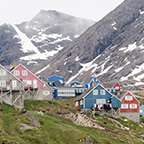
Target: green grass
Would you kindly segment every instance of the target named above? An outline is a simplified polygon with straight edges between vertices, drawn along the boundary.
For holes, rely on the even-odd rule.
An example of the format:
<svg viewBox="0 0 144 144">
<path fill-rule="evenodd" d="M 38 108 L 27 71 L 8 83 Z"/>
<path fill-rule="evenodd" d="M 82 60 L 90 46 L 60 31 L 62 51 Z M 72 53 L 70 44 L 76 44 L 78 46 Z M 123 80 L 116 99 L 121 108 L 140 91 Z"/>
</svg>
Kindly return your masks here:
<svg viewBox="0 0 144 144">
<path fill-rule="evenodd" d="M 91 128 L 87 128 L 73 124 L 71 121 L 59 117 L 57 113 L 62 112 L 66 112 L 70 111 L 74 112 L 76 111 L 73 105 L 71 100 L 62 100 L 56 101 L 51 102 L 47 101 L 44 102 L 36 101 L 35 102 L 29 101 L 26 102 L 26 110 L 31 112 L 31 113 L 40 123 L 40 127 L 36 129 L 30 130 L 23 132 L 19 129 L 21 123 L 32 125 L 27 115 L 16 110 L 9 106 L 5 105 L 1 105 L 0 118 L 0 144 L 4 141 L 4 144 L 86 144 L 86 141 L 90 141 L 93 144 L 134 144 L 142 144 L 137 134 L 143 132 L 143 128 L 136 124 L 131 122 L 130 121 L 126 122 L 121 119 L 119 121 L 124 125 L 130 127 L 131 129 L 130 133 L 126 131 L 121 130 L 117 124 L 113 123 L 104 116 L 96 116 L 97 123 L 106 128 L 106 130 L 102 130 Z M 43 115 L 38 114 L 37 111 L 39 111 L 42 110 L 46 113 Z"/>
</svg>

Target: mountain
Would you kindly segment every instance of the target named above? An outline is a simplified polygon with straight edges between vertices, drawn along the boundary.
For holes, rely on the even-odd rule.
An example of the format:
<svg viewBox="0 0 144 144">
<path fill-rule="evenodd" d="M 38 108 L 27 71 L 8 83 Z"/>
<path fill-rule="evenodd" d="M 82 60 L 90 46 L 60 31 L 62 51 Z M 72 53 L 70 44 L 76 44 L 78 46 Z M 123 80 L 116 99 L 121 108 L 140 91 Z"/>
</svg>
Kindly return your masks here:
<svg viewBox="0 0 144 144">
<path fill-rule="evenodd" d="M 75 79 L 83 81 L 88 79 L 90 75 L 96 74 L 99 79 L 104 82 L 122 81 L 123 82 L 130 81 L 128 82 L 133 83 L 136 85 L 144 85 L 144 61 L 143 57 L 144 51 L 144 0 L 126 0 L 113 11 L 107 15 L 101 20 L 92 26 L 85 32 L 74 42 L 68 48 L 63 50 L 57 55 L 53 58 L 52 63 L 53 64 L 49 63 L 49 67 L 43 70 L 42 74 L 48 74 L 57 73 L 65 76 L 68 83 Z"/>
<path fill-rule="evenodd" d="M 74 40 L 78 38 L 80 34 L 84 32 L 88 27 L 94 23 L 93 21 L 79 18 L 62 13 L 57 11 L 51 10 L 45 11 L 47 10 L 41 10 L 36 16 L 29 21 L 21 23 L 21 24 L 14 25 L 10 24 L 4 24 L 0 26 L 0 63 L 5 65 L 7 64 L 16 63 L 20 62 L 28 65 L 35 64 L 45 63 L 49 58 L 53 56 L 68 45 Z"/>
</svg>

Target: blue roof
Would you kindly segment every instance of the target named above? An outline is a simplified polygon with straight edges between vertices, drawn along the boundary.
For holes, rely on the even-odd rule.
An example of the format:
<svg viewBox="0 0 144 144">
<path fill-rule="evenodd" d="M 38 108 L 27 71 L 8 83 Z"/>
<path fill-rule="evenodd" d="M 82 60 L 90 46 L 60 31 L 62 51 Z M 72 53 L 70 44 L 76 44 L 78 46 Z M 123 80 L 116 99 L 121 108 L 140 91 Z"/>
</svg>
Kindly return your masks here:
<svg viewBox="0 0 144 144">
<path fill-rule="evenodd" d="M 52 75 L 48 77 L 47 80 L 50 81 L 64 81 L 64 77 L 57 75 Z"/>
</svg>

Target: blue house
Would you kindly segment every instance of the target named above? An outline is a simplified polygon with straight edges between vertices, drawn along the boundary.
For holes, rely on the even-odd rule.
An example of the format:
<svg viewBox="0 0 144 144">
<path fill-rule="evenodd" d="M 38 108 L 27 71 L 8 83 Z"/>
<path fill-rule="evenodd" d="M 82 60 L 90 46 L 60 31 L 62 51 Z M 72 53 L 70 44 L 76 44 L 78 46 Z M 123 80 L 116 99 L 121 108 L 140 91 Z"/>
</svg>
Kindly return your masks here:
<svg viewBox="0 0 144 144">
<path fill-rule="evenodd" d="M 120 108 L 121 107 L 121 103 L 120 99 L 115 96 L 112 94 L 107 90 L 100 84 L 99 84 L 93 88 L 89 90 L 85 93 L 82 95 L 78 97 L 77 98 L 75 102 L 76 102 L 75 104 L 78 108 L 87 110 L 95 108 L 96 109 L 114 109 L 116 110 Z"/>
<path fill-rule="evenodd" d="M 92 76 L 89 81 L 90 82 L 86 82 L 84 85 L 85 88 L 89 89 L 96 85 L 100 84 L 100 81 L 95 77 L 97 76 Z"/>
<path fill-rule="evenodd" d="M 59 87 L 64 85 L 64 77 L 57 75 L 52 75 L 47 78 L 48 83 L 50 86 Z"/>
</svg>

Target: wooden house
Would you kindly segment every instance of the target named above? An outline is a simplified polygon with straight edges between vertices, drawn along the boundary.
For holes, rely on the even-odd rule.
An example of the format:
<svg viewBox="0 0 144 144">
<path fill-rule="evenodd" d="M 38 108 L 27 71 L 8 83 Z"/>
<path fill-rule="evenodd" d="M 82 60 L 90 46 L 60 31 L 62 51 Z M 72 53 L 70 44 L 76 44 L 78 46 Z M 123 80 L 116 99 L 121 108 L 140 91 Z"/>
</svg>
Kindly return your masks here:
<svg viewBox="0 0 144 144">
<path fill-rule="evenodd" d="M 98 84 L 98 85 L 91 89 L 86 92 L 80 96 L 76 98 L 75 104 L 76 106 L 77 107 L 81 109 L 87 110 L 95 108 L 93 109 L 99 109 L 99 110 L 103 109 L 107 109 L 108 110 L 113 109 L 117 110 L 121 106 L 121 102 L 118 98 L 114 96 L 100 84 Z"/>
<path fill-rule="evenodd" d="M 0 99 L 1 103 L 3 102 L 12 106 L 14 106 L 18 108 L 23 108 L 24 104 L 23 96 L 24 86 L 22 82 L 9 71 L 4 67 L 5 66 L 0 65 Z"/>
<path fill-rule="evenodd" d="M 18 65 L 13 69 L 12 70 L 11 72 L 24 83 L 24 89 L 30 92 L 30 94 L 28 93 L 26 97 L 25 95 L 25 99 L 29 99 L 42 100 L 48 100 L 52 99 L 52 96 L 50 87 L 35 74 L 24 66 L 25 65 L 20 64 Z"/>
<path fill-rule="evenodd" d="M 134 94 L 132 94 L 129 90 L 121 99 L 121 104 L 122 102 L 120 110 L 120 115 L 129 119 L 133 121 L 138 122 L 140 121 L 140 113 L 139 115 L 140 109 L 140 103 L 137 98 L 136 98 Z"/>
</svg>

